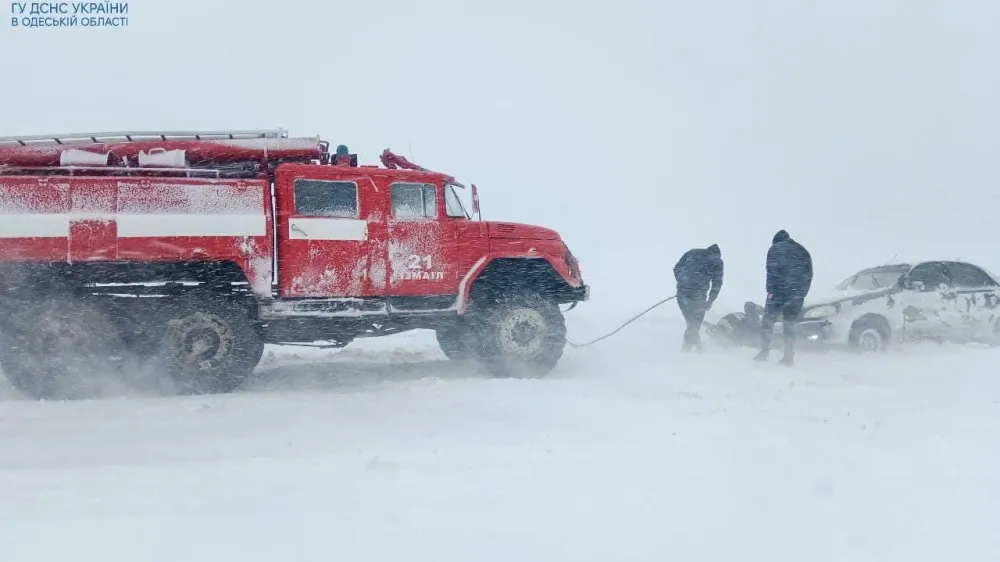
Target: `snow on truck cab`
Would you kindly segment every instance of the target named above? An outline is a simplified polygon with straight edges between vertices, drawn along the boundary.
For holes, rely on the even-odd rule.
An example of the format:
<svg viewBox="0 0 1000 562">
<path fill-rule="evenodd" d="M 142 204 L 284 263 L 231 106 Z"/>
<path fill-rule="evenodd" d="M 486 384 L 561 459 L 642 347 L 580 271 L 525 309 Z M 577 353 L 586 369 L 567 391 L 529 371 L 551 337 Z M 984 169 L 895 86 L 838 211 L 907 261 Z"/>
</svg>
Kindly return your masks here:
<svg viewBox="0 0 1000 562">
<path fill-rule="evenodd" d="M 566 334 L 561 304 L 576 304 L 590 297 L 577 260 L 556 231 L 541 226 L 480 220 L 478 190 L 472 184 L 470 210 L 459 195 L 469 190 L 448 175 L 422 168 L 387 150 L 381 154 L 381 166 L 361 165 L 343 144 L 333 153 L 320 137 L 294 138 L 281 130 L 93 133 L 0 138 L 0 312 L 0 367 L 14 386 L 31 397 L 83 397 L 94 372 L 156 372 L 155 380 L 181 392 L 228 392 L 237 389 L 257 366 L 266 343 L 346 345 L 355 338 L 387 335 L 413 329 L 432 329 L 448 358 L 477 360 L 496 376 L 543 375 L 554 367 L 563 353 Z"/>
</svg>

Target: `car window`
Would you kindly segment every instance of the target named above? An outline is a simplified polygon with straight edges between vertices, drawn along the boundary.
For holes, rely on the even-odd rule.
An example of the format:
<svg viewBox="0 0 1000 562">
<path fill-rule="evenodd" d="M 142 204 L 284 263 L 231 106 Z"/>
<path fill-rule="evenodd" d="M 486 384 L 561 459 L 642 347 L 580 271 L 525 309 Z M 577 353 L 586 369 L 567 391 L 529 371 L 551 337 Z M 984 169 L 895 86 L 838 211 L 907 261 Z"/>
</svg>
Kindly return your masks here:
<svg viewBox="0 0 1000 562">
<path fill-rule="evenodd" d="M 436 218 L 437 214 L 436 195 L 436 188 L 431 184 L 405 183 L 394 183 L 391 187 L 391 203 L 393 216 L 397 218 L 410 219 L 423 219 Z"/>
<path fill-rule="evenodd" d="M 847 290 L 852 288 L 857 278 L 857 275 L 854 275 L 835 286 L 837 290 Z"/>
<path fill-rule="evenodd" d="M 894 286 L 897 282 L 900 276 L 900 272 L 886 271 L 878 271 L 880 272 L 863 273 L 858 275 L 854 283 L 850 285 L 850 289 L 863 290 L 876 290 Z"/>
<path fill-rule="evenodd" d="M 997 285 L 987 274 L 977 267 L 966 263 L 950 263 L 948 266 L 948 272 L 952 286 L 966 288 L 973 288 L 992 287 Z"/>
<path fill-rule="evenodd" d="M 858 273 L 837 285 L 837 290 L 849 290 L 870 291 L 882 289 L 895 286 L 898 282 L 900 277 L 909 269 L 907 266 L 895 266 L 891 267 L 881 267 L 864 270 Z"/>
<path fill-rule="evenodd" d="M 301 179 L 295 179 L 294 184 L 294 198 L 295 214 L 303 216 L 353 218 L 358 217 L 358 187 L 354 182 Z"/>
<path fill-rule="evenodd" d="M 939 285 L 943 284 L 947 285 L 949 281 L 946 271 L 943 264 L 939 262 L 927 262 L 915 266 L 908 275 L 908 281 L 913 282 L 920 282 L 924 284 L 924 289 L 929 291 L 937 289 Z"/>
<path fill-rule="evenodd" d="M 869 273 L 864 273 L 857 276 L 854 282 L 850 285 L 850 289 L 859 290 L 871 290 L 877 288 L 877 282 L 874 275 Z"/>
</svg>

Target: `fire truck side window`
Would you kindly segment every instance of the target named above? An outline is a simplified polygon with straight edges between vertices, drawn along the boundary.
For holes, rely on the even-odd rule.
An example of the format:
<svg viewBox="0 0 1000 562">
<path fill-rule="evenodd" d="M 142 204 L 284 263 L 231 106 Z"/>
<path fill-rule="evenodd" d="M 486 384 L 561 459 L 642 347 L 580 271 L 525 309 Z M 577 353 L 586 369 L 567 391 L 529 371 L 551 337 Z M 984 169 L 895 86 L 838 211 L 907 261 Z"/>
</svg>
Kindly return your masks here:
<svg viewBox="0 0 1000 562">
<path fill-rule="evenodd" d="M 457 218 L 470 218 L 466 212 L 461 200 L 457 194 L 453 185 L 446 185 L 445 192 L 446 213 L 448 217 Z"/>
<path fill-rule="evenodd" d="M 391 197 L 392 213 L 395 218 L 410 219 L 424 219 L 437 217 L 436 190 L 434 186 L 430 184 L 402 183 L 394 183 L 391 187 Z"/>
<path fill-rule="evenodd" d="M 296 179 L 294 183 L 295 214 L 303 216 L 352 218 L 358 217 L 358 187 L 354 182 L 301 179 Z"/>
</svg>

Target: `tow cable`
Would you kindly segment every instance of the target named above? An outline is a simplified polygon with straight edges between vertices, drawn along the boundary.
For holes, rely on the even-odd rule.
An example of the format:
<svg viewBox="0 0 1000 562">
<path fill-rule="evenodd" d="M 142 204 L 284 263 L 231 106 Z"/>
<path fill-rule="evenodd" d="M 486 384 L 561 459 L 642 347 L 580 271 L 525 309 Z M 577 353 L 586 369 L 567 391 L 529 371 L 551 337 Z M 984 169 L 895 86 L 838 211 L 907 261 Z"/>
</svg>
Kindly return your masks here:
<svg viewBox="0 0 1000 562">
<path fill-rule="evenodd" d="M 660 306 L 676 298 L 675 294 L 654 304 L 638 314 L 629 319 L 611 332 L 588 342 L 581 344 L 576 344 L 565 338 L 565 342 L 573 348 L 582 348 L 587 347 L 612 336 L 643 316 Z M 330 345 L 318 344 L 286 343 L 281 343 L 277 345 L 309 347 L 324 349 L 331 348 L 342 348 L 345 344 L 334 344 Z M 567 311 L 573 309 L 577 303 L 574 303 Z"/>
<path fill-rule="evenodd" d="M 636 320 L 658 307 L 676 298 L 676 294 L 654 304 L 625 322 L 611 332 L 591 341 L 581 344 L 576 344 L 566 339 L 567 344 L 574 348 L 580 348 L 587 347 L 614 335 Z"/>
</svg>

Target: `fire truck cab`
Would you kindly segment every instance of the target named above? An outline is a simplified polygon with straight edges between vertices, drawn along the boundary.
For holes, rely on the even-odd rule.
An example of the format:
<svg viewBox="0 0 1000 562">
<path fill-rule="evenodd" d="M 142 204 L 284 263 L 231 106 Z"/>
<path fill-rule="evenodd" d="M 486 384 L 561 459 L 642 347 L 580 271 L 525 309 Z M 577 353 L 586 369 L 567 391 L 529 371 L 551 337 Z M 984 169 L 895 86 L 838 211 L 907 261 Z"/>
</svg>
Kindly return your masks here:
<svg viewBox="0 0 1000 562">
<path fill-rule="evenodd" d="M 163 383 L 180 392 L 230 392 L 240 387 L 259 363 L 265 343 L 345 346 L 356 338 L 387 335 L 413 329 L 434 329 L 443 352 L 450 358 L 478 360 L 497 376 L 544 375 L 557 364 L 566 342 L 562 306 L 590 298 L 576 259 L 557 232 L 540 226 L 481 220 L 477 187 L 471 186 L 471 209 L 459 195 L 470 190 L 450 176 L 422 168 L 387 150 L 380 157 L 383 166 L 364 165 L 342 144 L 333 155 L 320 137 L 292 138 L 280 130 L 91 133 L 0 138 L 0 310 L 0 368 L 20 391 L 39 398 L 88 396 L 88 383 L 107 373 Z"/>
</svg>

